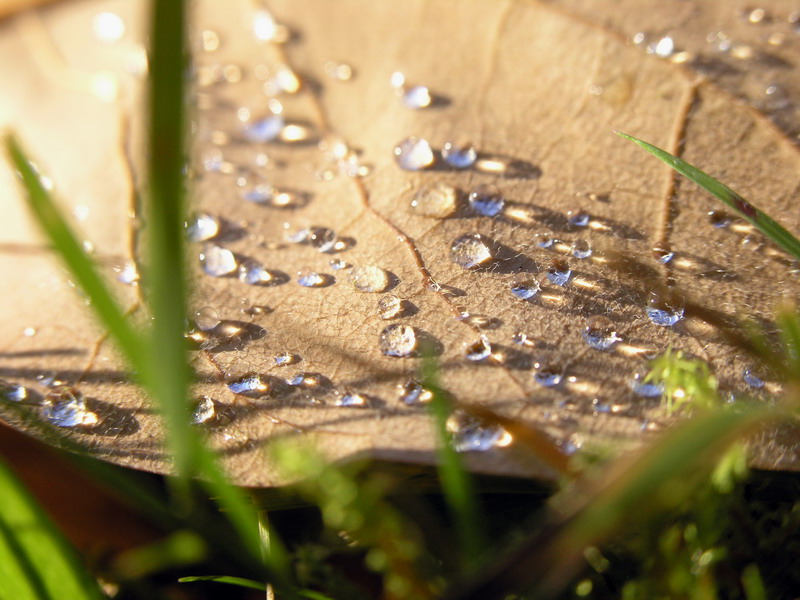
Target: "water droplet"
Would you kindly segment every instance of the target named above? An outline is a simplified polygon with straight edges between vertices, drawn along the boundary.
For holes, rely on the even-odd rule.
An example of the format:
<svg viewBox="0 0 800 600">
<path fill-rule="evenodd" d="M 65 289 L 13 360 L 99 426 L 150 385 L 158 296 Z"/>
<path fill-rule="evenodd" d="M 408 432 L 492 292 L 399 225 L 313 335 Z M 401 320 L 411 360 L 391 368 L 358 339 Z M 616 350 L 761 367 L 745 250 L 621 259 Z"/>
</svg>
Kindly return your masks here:
<svg viewBox="0 0 800 600">
<path fill-rule="evenodd" d="M 505 200 L 497 187 L 490 184 L 481 184 L 474 188 L 470 193 L 468 197 L 469 204 L 472 210 L 478 214 L 484 216 L 493 217 L 499 214 L 502 210 L 505 204 Z"/>
<path fill-rule="evenodd" d="M 350 274 L 350 280 L 357 291 L 368 293 L 376 293 L 384 291 L 390 283 L 388 273 L 382 268 L 372 265 L 366 265 L 353 268 Z"/>
<path fill-rule="evenodd" d="M 451 247 L 451 257 L 454 262 L 465 269 L 472 269 L 478 267 L 491 260 L 493 255 L 489 244 L 484 236 L 476 233 L 462 235 L 454 241 Z"/>
<path fill-rule="evenodd" d="M 442 219 L 450 216 L 456 211 L 458 200 L 456 188 L 442 183 L 438 183 L 433 185 L 420 188 L 414 196 L 411 202 L 411 209 L 415 213 L 423 216 Z"/>
<path fill-rule="evenodd" d="M 287 384 L 291 386 L 306 389 L 315 389 L 320 387 L 326 381 L 324 377 L 318 373 L 314 373 L 300 372 L 287 379 Z"/>
<path fill-rule="evenodd" d="M 287 366 L 295 364 L 299 361 L 299 357 L 295 354 L 288 352 L 282 352 L 274 356 L 275 365 L 280 367 Z"/>
<path fill-rule="evenodd" d="M 330 267 L 335 270 L 340 270 L 348 268 L 352 266 L 351 264 L 341 259 L 334 259 L 329 262 Z"/>
<path fill-rule="evenodd" d="M 548 249 L 552 247 L 552 246 L 560 240 L 554 237 L 552 233 L 548 232 L 542 232 L 534 235 L 534 240 L 536 245 L 541 248 Z"/>
<path fill-rule="evenodd" d="M 37 333 L 37 329 L 34 327 L 25 327 L 22 332 L 23 337 L 34 337 Z"/>
<path fill-rule="evenodd" d="M 380 335 L 379 342 L 379 347 L 382 353 L 387 356 L 404 357 L 410 356 L 415 352 L 417 345 L 417 339 L 415 330 L 408 325 L 394 324 L 383 329 Z"/>
<path fill-rule="evenodd" d="M 92 22 L 92 25 L 95 36 L 101 41 L 109 43 L 119 41 L 124 35 L 126 31 L 125 21 L 119 15 L 109 12 L 102 12 L 95 15 Z"/>
<path fill-rule="evenodd" d="M 209 306 L 201 308 L 195 312 L 193 319 L 195 326 L 201 331 L 207 332 L 212 330 L 220 324 L 221 320 L 217 311 L 217 310 Z"/>
<path fill-rule="evenodd" d="M 369 401 L 366 396 L 358 393 L 348 392 L 335 400 L 335 405 L 345 407 L 365 408 L 369 406 Z"/>
<path fill-rule="evenodd" d="M 199 213 L 192 219 L 185 224 L 187 237 L 192 242 L 200 242 L 210 240 L 219 234 L 220 228 L 220 221 L 215 217 L 205 213 Z"/>
<path fill-rule="evenodd" d="M 202 396 L 196 400 L 192 409 L 190 420 L 192 424 L 197 425 L 206 423 L 214 419 L 216 415 L 216 409 L 214 401 L 209 396 Z"/>
<path fill-rule="evenodd" d="M 478 362 L 483 361 L 490 357 L 492 353 L 492 348 L 487 337 L 482 335 L 478 340 L 470 344 L 466 345 L 465 352 L 465 357 L 472 362 Z"/>
<path fill-rule="evenodd" d="M 516 297 L 522 300 L 528 300 L 534 297 L 541 289 L 539 283 L 534 280 L 523 280 L 525 281 L 516 282 L 511 285 L 511 293 Z"/>
<path fill-rule="evenodd" d="M 378 300 L 378 315 L 381 319 L 388 320 L 402 315 L 405 309 L 405 302 L 397 296 L 392 295 L 388 295 Z"/>
<path fill-rule="evenodd" d="M 670 262 L 674 257 L 675 253 L 668 248 L 660 246 L 655 246 L 652 248 L 652 252 L 656 259 L 662 264 L 666 264 Z"/>
<path fill-rule="evenodd" d="M 239 266 L 239 279 L 243 282 L 249 285 L 269 285 L 275 283 L 275 277 L 270 271 L 264 268 L 262 264 L 252 259 L 247 258 Z"/>
<path fill-rule="evenodd" d="M 457 319 L 467 323 L 472 326 L 482 329 L 493 329 L 500 326 L 501 322 L 498 318 L 485 315 L 477 314 L 467 312 L 463 312 L 458 315 Z"/>
<path fill-rule="evenodd" d="M 526 334 L 522 332 L 516 332 L 512 337 L 512 342 L 515 344 L 528 347 L 532 347 L 535 346 L 535 341 Z"/>
<path fill-rule="evenodd" d="M 617 342 L 622 340 L 617 335 L 613 322 L 605 316 L 599 315 L 588 318 L 582 334 L 587 344 L 594 349 L 603 350 L 607 350 L 613 347 Z"/>
<path fill-rule="evenodd" d="M 448 165 L 460 169 L 465 169 L 471 167 L 477 159 L 477 152 L 475 148 L 472 144 L 458 145 L 452 142 L 446 142 L 441 150 L 442 157 Z"/>
<path fill-rule="evenodd" d="M 765 383 L 762 379 L 757 376 L 749 369 L 744 369 L 743 374 L 743 378 L 746 384 L 750 387 L 754 389 L 760 389 L 764 387 Z"/>
<path fill-rule="evenodd" d="M 13 384 L 2 380 L 0 380 L 0 399 L 12 402 L 20 402 L 25 401 L 28 397 L 28 390 L 23 386 L 17 384 Z"/>
<path fill-rule="evenodd" d="M 87 410 L 84 395 L 74 388 L 67 386 L 60 386 L 51 391 L 42 402 L 42 409 L 44 418 L 54 425 L 61 427 L 73 427 L 94 425 L 99 421 L 96 413 Z"/>
<path fill-rule="evenodd" d="M 404 91 L 402 98 L 405 106 L 410 109 L 419 109 L 429 107 L 432 102 L 432 97 L 429 90 L 426 86 L 416 85 L 410 87 Z"/>
<path fill-rule="evenodd" d="M 276 190 L 271 185 L 264 183 L 259 183 L 241 191 L 240 194 L 241 198 L 246 201 L 257 204 L 272 204 Z"/>
<path fill-rule="evenodd" d="M 662 58 L 666 58 L 673 54 L 675 50 L 675 45 L 673 39 L 668 36 L 662 38 L 648 49 L 652 52 L 652 53 Z"/>
<path fill-rule="evenodd" d="M 397 145 L 394 150 L 395 159 L 400 168 L 410 171 L 415 171 L 423 169 L 431 165 L 435 159 L 434 154 L 427 140 L 415 137 L 408 137 Z"/>
<path fill-rule="evenodd" d="M 397 385 L 399 395 L 402 402 L 409 406 L 427 404 L 433 399 L 433 392 L 425 388 L 419 381 L 412 379 Z"/>
<path fill-rule="evenodd" d="M 589 214 L 581 210 L 576 211 L 568 211 L 567 216 L 568 224 L 573 227 L 578 227 L 582 228 L 588 226 L 591 218 Z"/>
<path fill-rule="evenodd" d="M 633 393 L 644 398 L 654 398 L 661 397 L 664 392 L 664 388 L 663 384 L 645 381 L 645 375 L 641 373 L 637 373 L 629 380 L 628 384 Z"/>
<path fill-rule="evenodd" d="M 312 288 L 324 287 L 331 284 L 335 281 L 332 276 L 312 271 L 307 272 L 298 272 L 298 283 L 302 286 Z"/>
<path fill-rule="evenodd" d="M 333 250 L 337 242 L 338 238 L 337 234 L 331 229 L 323 227 L 312 227 L 304 241 L 316 249 L 321 253 L 325 253 Z"/>
<path fill-rule="evenodd" d="M 541 364 L 537 362 L 534 366 L 536 370 L 533 376 L 534 380 L 536 383 L 545 387 L 553 387 L 559 385 L 563 378 L 563 371 L 558 365 L 546 364 Z"/>
<path fill-rule="evenodd" d="M 114 268 L 117 273 L 116 279 L 120 282 L 127 285 L 134 285 L 139 281 L 140 277 L 136 264 L 131 261 L 126 261 L 122 266 Z"/>
<path fill-rule="evenodd" d="M 205 273 L 212 276 L 217 277 L 225 276 L 237 270 L 238 264 L 235 256 L 231 251 L 216 245 L 209 245 L 199 255 L 200 262 Z"/>
<path fill-rule="evenodd" d="M 590 243 L 586 240 L 576 240 L 572 245 L 571 252 L 574 257 L 580 259 L 585 259 L 591 257 L 593 252 Z"/>
<path fill-rule="evenodd" d="M 498 425 L 485 422 L 462 411 L 454 411 L 447 420 L 447 430 L 453 435 L 453 446 L 457 452 L 469 452 L 473 451 L 484 452 L 495 448 L 508 446 L 512 441 L 511 435 L 504 429 Z"/>
<path fill-rule="evenodd" d="M 646 313 L 649 319 L 656 325 L 666 327 L 672 326 L 679 322 L 684 316 L 684 308 L 682 300 L 677 294 L 669 292 L 665 293 L 651 292 L 646 309 Z"/>
<path fill-rule="evenodd" d="M 282 26 L 278 24 L 271 13 L 265 9 L 261 9 L 256 11 L 253 16 L 252 23 L 252 30 L 256 39 L 261 42 L 280 42 L 283 35 Z"/>
<path fill-rule="evenodd" d="M 270 390 L 270 386 L 268 382 L 262 379 L 261 375 L 248 375 L 227 383 L 229 390 L 235 394 L 253 398 L 258 398 L 267 394 Z"/>
<path fill-rule="evenodd" d="M 400 91 L 404 88 L 406 79 L 404 73 L 396 71 L 391 74 L 390 79 L 390 84 L 396 91 Z"/>
<path fill-rule="evenodd" d="M 714 227 L 719 229 L 727 227 L 731 222 L 731 216 L 723 211 L 717 210 L 711 210 L 706 214 L 708 215 L 710 224 Z"/>
<path fill-rule="evenodd" d="M 765 19 L 766 15 L 765 9 L 761 8 L 755 8 L 745 13 L 745 17 L 750 23 L 755 24 L 761 23 Z"/>
<path fill-rule="evenodd" d="M 554 258 L 551 262 L 546 271 L 546 275 L 549 281 L 554 284 L 560 286 L 565 286 L 568 282 L 572 274 L 571 268 L 566 260 L 561 258 Z"/>
<path fill-rule="evenodd" d="M 285 222 L 283 226 L 285 230 L 284 236 L 287 241 L 292 243 L 301 244 L 306 243 L 311 233 L 310 228 L 302 228 L 293 232 L 289 231 L 289 224 Z"/>
<path fill-rule="evenodd" d="M 247 140 L 254 143 L 264 143 L 276 140 L 280 135 L 286 124 L 282 114 L 271 114 L 252 122 L 246 123 L 243 128 L 244 135 Z"/>
<path fill-rule="evenodd" d="M 211 30 L 203 30 L 201 33 L 201 41 L 203 50 L 207 52 L 214 52 L 218 50 L 220 46 L 220 40 L 219 36 L 215 31 Z"/>
</svg>

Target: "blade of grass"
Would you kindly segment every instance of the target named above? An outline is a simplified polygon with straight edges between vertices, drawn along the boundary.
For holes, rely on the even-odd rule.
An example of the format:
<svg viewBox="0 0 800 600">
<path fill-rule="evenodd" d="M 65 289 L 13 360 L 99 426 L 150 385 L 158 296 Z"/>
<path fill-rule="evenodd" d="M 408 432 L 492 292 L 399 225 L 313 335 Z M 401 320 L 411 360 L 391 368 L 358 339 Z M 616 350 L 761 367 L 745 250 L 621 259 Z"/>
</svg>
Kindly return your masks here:
<svg viewBox="0 0 800 600">
<path fill-rule="evenodd" d="M 679 173 L 683 175 L 709 192 L 731 208 L 738 214 L 754 226 L 769 239 L 796 259 L 800 259 L 800 240 L 770 217 L 733 190 L 701 170 L 673 155 L 651 144 L 624 133 L 617 131 L 618 135 L 636 144 L 659 159 Z"/>
<path fill-rule="evenodd" d="M 76 552 L 49 519 L 5 463 L 0 460 L 0 491 L 2 495 L 2 509 L 0 513 L 0 597 L 5 598 L 45 600 L 63 598 L 74 598 L 80 600 L 100 599 L 104 597 L 97 584 L 84 569 Z"/>
<path fill-rule="evenodd" d="M 443 494 L 453 516 L 455 528 L 461 538 L 461 542 L 464 550 L 463 558 L 465 570 L 469 571 L 475 568 L 482 550 L 487 547 L 482 521 L 474 485 L 471 477 L 464 466 L 460 457 L 451 443 L 447 427 L 447 421 L 452 409 L 443 391 L 438 387 L 437 376 L 438 368 L 433 358 L 427 356 L 423 363 L 423 386 L 432 392 L 433 398 L 430 404 L 430 409 L 433 416 L 438 441 L 437 458 L 439 475 Z"/>
<path fill-rule="evenodd" d="M 190 576 L 179 578 L 177 582 L 184 583 L 188 583 L 204 581 L 210 581 L 232 585 L 265 592 L 267 588 L 265 583 L 243 578 L 230 576 L 218 575 L 210 575 L 208 576 Z"/>
</svg>

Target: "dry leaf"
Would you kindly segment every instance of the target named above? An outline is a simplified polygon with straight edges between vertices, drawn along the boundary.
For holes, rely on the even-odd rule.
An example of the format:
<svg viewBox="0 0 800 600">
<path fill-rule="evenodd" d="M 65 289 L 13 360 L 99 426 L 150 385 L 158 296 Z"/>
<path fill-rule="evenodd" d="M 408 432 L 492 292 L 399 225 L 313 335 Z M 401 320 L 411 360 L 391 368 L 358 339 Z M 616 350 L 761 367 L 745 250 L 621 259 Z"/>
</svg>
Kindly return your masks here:
<svg viewBox="0 0 800 600">
<path fill-rule="evenodd" d="M 308 435 L 332 458 L 366 454 L 385 460 L 431 464 L 435 442 L 425 407 L 405 405 L 397 389 L 418 376 L 423 344 L 435 348 L 442 386 L 460 402 L 476 403 L 544 430 L 566 453 L 588 444 L 632 447 L 668 423 L 657 399 L 635 395 L 629 382 L 646 368 L 646 357 L 672 346 L 708 361 L 726 393 L 778 393 L 777 381 L 755 390 L 742 377 L 752 363 L 722 337 L 715 323 L 750 315 L 767 322 L 782 296 L 798 296 L 797 267 L 737 220 L 725 217 L 712 199 L 611 133 L 617 128 L 672 150 L 726 182 L 797 232 L 800 218 L 793 202 L 799 182 L 795 107 L 756 93 L 766 77 L 791 101 L 797 94 L 797 39 L 787 3 L 768 2 L 769 19 L 754 23 L 724 2 L 594 3 L 590 16 L 582 3 L 480 0 L 409 2 L 288 0 L 268 2 L 285 42 L 258 41 L 253 34 L 254 3 L 201 3 L 194 35 L 198 100 L 193 178 L 198 210 L 222 221 L 219 236 L 193 246 L 197 290 L 192 304 L 202 324 L 223 320 L 214 332 L 196 331 L 197 395 L 213 399 L 217 416 L 205 424 L 236 482 L 250 486 L 276 483 L 262 448 L 275 436 Z M 7 81 L 20 81 L 0 106 L 2 122 L 13 123 L 54 180 L 66 207 L 90 206 L 82 228 L 104 265 L 134 258 L 125 118 L 134 118 L 136 80 L 118 66 L 136 55 L 135 43 L 125 37 L 99 65 L 100 42 L 82 36 L 98 7 L 82 3 L 42 11 L 43 25 L 73 68 L 88 72 L 116 68 L 121 92 L 117 104 L 107 104 L 63 84 L 29 53 L 18 23 L 7 22 L 0 33 L 2 48 L 24 58 L 2 69 Z M 65 283 L 65 278 L 22 222 L 21 202 L 15 200 L 2 230 L 2 260 L 8 292 L 2 300 L 2 377 L 45 394 L 43 375 L 78 385 L 96 410 L 100 421 L 74 436 L 107 460 L 155 471 L 168 471 L 156 418 Z M 553 474 L 490 431 L 480 439 L 496 448 L 467 454 L 474 470 L 495 474 L 548 477 Z M 671 327 L 654 325 L 645 312 L 650 292 L 661 289 L 670 277 L 683 293 L 684 318 Z M 790 434 L 763 442 L 754 461 L 760 466 L 797 469 L 797 436 Z M 393 149 L 411 135 L 429 141 L 435 163 L 419 172 L 400 169 Z M 446 219 L 425 216 L 447 210 L 410 205 L 421 188 L 455 187 L 457 208 Z M 466 196 L 482 184 L 496 185 L 506 202 L 494 217 L 477 215 Z M 451 168 L 439 155 L 446 143 L 475 145 L 479 161 L 466 169 Z M 709 31 L 721 31 L 754 50 L 751 58 L 738 58 L 705 41 Z M 390 325 L 401 342 L 416 345 L 411 357 L 382 354 L 382 334 Z M 588 318 L 607 317 L 619 341 L 602 338 L 607 321 L 591 321 L 606 350 L 591 348 L 584 336 Z M 250 375 L 260 375 L 263 388 L 248 398 L 233 393 L 228 385 Z M 272 275 L 255 286 L 239 279 L 236 268 L 257 262 Z M 431 106 L 410 110 L 406 101 L 425 104 L 425 93 L 403 98 L 416 85 L 428 87 Z M 298 272 L 322 274 L 321 287 L 299 286 Z M 655 245 L 676 253 L 665 267 L 651 251 Z M 306 227 L 316 236 L 300 244 L 286 240 Z M 519 284 L 539 291 L 525 301 L 511 292 Z M 135 307 L 136 289 L 119 284 L 119 294 Z M 198 264 L 201 252 L 210 271 L 233 270 L 228 276 L 209 276 Z M 250 137 L 280 132 L 281 139 L 254 143 Z M 564 261 L 571 272 L 565 286 L 556 284 Z M 405 74 L 405 90 L 390 83 L 394 72 Z M 276 113 L 278 99 L 283 121 L 257 122 Z M 647 35 L 639 46 L 631 40 L 639 30 Z M 542 248 L 547 233 L 558 242 Z M 4 190 L 14 184 L 6 168 Z"/>
</svg>

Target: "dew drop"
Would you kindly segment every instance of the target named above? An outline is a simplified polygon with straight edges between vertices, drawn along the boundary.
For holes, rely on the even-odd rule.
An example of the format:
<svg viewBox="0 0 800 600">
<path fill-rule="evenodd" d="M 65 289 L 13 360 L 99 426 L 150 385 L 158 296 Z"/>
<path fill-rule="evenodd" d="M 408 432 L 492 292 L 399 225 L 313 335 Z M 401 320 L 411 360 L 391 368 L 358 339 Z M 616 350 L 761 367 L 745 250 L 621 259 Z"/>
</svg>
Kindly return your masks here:
<svg viewBox="0 0 800 600">
<path fill-rule="evenodd" d="M 192 408 L 190 419 L 192 424 L 199 425 L 212 421 L 216 415 L 216 409 L 214 401 L 209 396 L 202 396 L 196 400 Z"/>
<path fill-rule="evenodd" d="M 541 289 L 539 283 L 534 280 L 523 280 L 525 281 L 516 282 L 511 285 L 511 293 L 516 297 L 522 300 L 528 300 L 534 297 Z"/>
<path fill-rule="evenodd" d="M 268 270 L 264 268 L 262 264 L 252 259 L 247 258 L 239 266 L 239 279 L 243 282 L 249 285 L 260 286 L 275 284 L 275 276 Z"/>
<path fill-rule="evenodd" d="M 295 354 L 288 352 L 282 352 L 274 356 L 274 361 L 275 365 L 280 367 L 287 366 L 295 364 L 299 361 L 299 357 Z"/>
<path fill-rule="evenodd" d="M 666 58 L 673 54 L 675 50 L 675 45 L 673 39 L 668 36 L 662 38 L 652 46 L 650 49 L 652 53 L 662 58 Z"/>
<path fill-rule="evenodd" d="M 382 319 L 387 320 L 395 318 L 402 315 L 405 309 L 405 302 L 397 296 L 392 295 L 388 295 L 378 300 L 378 316 Z"/>
<path fill-rule="evenodd" d="M 235 394 L 253 398 L 257 398 L 265 395 L 270 391 L 270 387 L 269 383 L 265 381 L 258 375 L 248 375 L 227 383 L 229 390 Z"/>
<path fill-rule="evenodd" d="M 195 326 L 201 331 L 207 332 L 212 330 L 218 326 L 221 322 L 218 311 L 212 307 L 206 306 L 196 311 L 193 318 Z"/>
<path fill-rule="evenodd" d="M 286 125 L 284 117 L 280 114 L 271 114 L 252 122 L 246 123 L 243 127 L 243 132 L 246 139 L 251 142 L 256 143 L 264 143 L 276 140 L 280 135 Z"/>
<path fill-rule="evenodd" d="M 537 246 L 541 248 L 548 249 L 553 247 L 559 240 L 553 236 L 553 234 L 549 232 L 542 232 L 534 235 L 534 241 Z"/>
<path fill-rule="evenodd" d="M 127 285 L 134 285 L 139 281 L 140 277 L 136 264 L 131 261 L 126 261 L 122 266 L 114 268 L 117 273 L 116 279 L 120 282 Z"/>
<path fill-rule="evenodd" d="M 617 334 L 613 322 L 605 316 L 599 315 L 588 318 L 582 333 L 583 338 L 590 347 L 599 350 L 607 350 L 613 347 L 621 339 Z"/>
<path fill-rule="evenodd" d="M 535 370 L 533 378 L 536 383 L 545 387 L 553 387 L 559 385 L 563 378 L 563 371 L 558 365 L 534 363 Z"/>
<path fill-rule="evenodd" d="M 335 400 L 335 405 L 343 407 L 365 408 L 369 406 L 369 401 L 366 396 L 358 393 L 348 392 Z"/>
<path fill-rule="evenodd" d="M 309 231 L 308 235 L 304 241 L 321 253 L 325 253 L 333 250 L 338 240 L 338 236 L 333 230 L 323 227 L 312 227 Z"/>
<path fill-rule="evenodd" d="M 238 264 L 235 256 L 231 251 L 216 245 L 209 245 L 198 255 L 203 269 L 206 274 L 216 277 L 220 277 L 225 276 L 237 270 Z"/>
<path fill-rule="evenodd" d="M 312 373 L 302 372 L 294 375 L 285 381 L 289 386 L 307 389 L 315 389 L 321 387 L 325 380 L 323 376 L 317 373 Z"/>
<path fill-rule="evenodd" d="M 652 252 L 656 259 L 662 264 L 666 264 L 670 262 L 674 257 L 675 253 L 668 248 L 659 245 L 652 247 Z"/>
<path fill-rule="evenodd" d="M 447 164 L 458 169 L 465 169 L 471 167 L 477 159 L 477 152 L 475 148 L 472 144 L 458 145 L 452 142 L 446 142 L 441 150 L 442 157 Z"/>
<path fill-rule="evenodd" d="M 522 332 L 516 332 L 512 337 L 512 342 L 517 345 L 528 347 L 532 347 L 535 346 L 535 341 L 531 338 L 526 333 Z"/>
<path fill-rule="evenodd" d="M 448 184 L 438 183 L 433 185 L 420 188 L 415 194 L 411 202 L 411 208 L 414 213 L 423 216 L 441 219 L 451 216 L 456 210 L 458 201 L 456 189 Z"/>
<path fill-rule="evenodd" d="M 457 319 L 477 328 L 484 329 L 494 329 L 500 326 L 501 322 L 498 318 L 484 315 L 466 312 L 463 312 L 458 315 Z"/>
<path fill-rule="evenodd" d="M 672 326 L 679 322 L 684 316 L 684 308 L 683 303 L 680 297 L 673 293 L 669 293 L 664 294 L 651 291 L 646 309 L 646 313 L 649 319 L 655 324 L 659 326 L 666 327 Z"/>
<path fill-rule="evenodd" d="M 54 425 L 61 427 L 73 427 L 94 425 L 99 421 L 96 413 L 87 410 L 84 395 L 74 388 L 67 386 L 61 386 L 52 390 L 42 402 L 42 409 L 44 418 Z"/>
<path fill-rule="evenodd" d="M 334 270 L 340 270 L 352 267 L 352 265 L 342 259 L 334 259 L 329 262 L 330 267 Z"/>
<path fill-rule="evenodd" d="M 753 373 L 750 369 L 744 369 L 743 374 L 743 378 L 746 384 L 750 387 L 754 389 L 761 389 L 765 386 L 765 382 L 760 378 Z"/>
<path fill-rule="evenodd" d="M 405 404 L 411 406 L 428 404 L 433 398 L 433 392 L 425 387 L 417 380 L 412 379 L 397 385 L 398 393 L 401 401 Z"/>
<path fill-rule="evenodd" d="M 715 228 L 721 229 L 727 227 L 731 222 L 731 216 L 723 211 L 717 210 L 711 210 L 707 213 L 709 220 L 710 224 Z"/>
<path fill-rule="evenodd" d="M 404 105 L 408 108 L 415 110 L 429 107 L 432 102 L 432 97 L 429 90 L 426 86 L 418 85 L 410 87 L 403 92 L 402 97 Z"/>
<path fill-rule="evenodd" d="M 504 429 L 498 425 L 485 422 L 462 411 L 454 411 L 447 420 L 446 426 L 449 433 L 451 432 L 454 449 L 458 452 L 484 452 L 496 448 L 508 446 L 512 441 L 512 436 Z"/>
<path fill-rule="evenodd" d="M 476 362 L 484 361 L 492 355 L 492 348 L 487 337 L 482 335 L 478 340 L 470 344 L 466 345 L 465 352 L 465 356 L 469 361 Z"/>
<path fill-rule="evenodd" d="M 493 256 L 489 244 L 484 236 L 476 233 L 462 235 L 454 241 L 451 247 L 451 257 L 454 262 L 465 269 L 472 269 L 478 267 L 491 260 Z"/>
<path fill-rule="evenodd" d="M 388 286 L 390 282 L 388 274 L 384 269 L 373 265 L 366 265 L 353 268 L 349 276 L 351 282 L 357 291 L 368 293 L 376 293 L 384 291 Z"/>
<path fill-rule="evenodd" d="M 379 337 L 379 348 L 384 355 L 398 357 L 407 357 L 412 355 L 415 351 L 417 347 L 417 338 L 415 330 L 408 325 L 394 324 L 384 328 Z"/>
<path fill-rule="evenodd" d="M 311 228 L 302 228 L 293 232 L 288 230 L 289 224 L 285 222 L 284 227 L 286 230 L 284 234 L 285 239 L 289 242 L 298 244 L 302 244 L 307 242 L 311 233 Z"/>
<path fill-rule="evenodd" d="M 572 245 L 571 252 L 574 257 L 580 259 L 585 259 L 591 257 L 593 252 L 590 243 L 586 240 L 576 240 Z"/>
<path fill-rule="evenodd" d="M 119 15 L 109 12 L 102 12 L 95 15 L 92 22 L 93 30 L 96 37 L 100 40 L 107 43 L 119 41 L 125 35 L 126 29 L 125 22 Z"/>
<path fill-rule="evenodd" d="M 573 227 L 578 227 L 582 228 L 588 226 L 591 218 L 589 214 L 583 211 L 579 210 L 577 211 L 568 211 L 567 216 L 568 224 Z"/>
<path fill-rule="evenodd" d="M 395 159 L 400 168 L 410 171 L 415 171 L 424 169 L 432 164 L 435 159 L 434 154 L 427 140 L 415 137 L 408 137 L 397 145 L 394 150 Z"/>
<path fill-rule="evenodd" d="M 0 399 L 11 402 L 24 402 L 28 397 L 28 390 L 23 386 L 7 382 L 3 380 L 0 380 Z"/>
<path fill-rule="evenodd" d="M 185 224 L 187 238 L 192 242 L 200 242 L 210 240 L 219 234 L 220 228 L 220 221 L 215 217 L 205 213 L 200 213 Z"/>
<path fill-rule="evenodd" d="M 313 271 L 307 272 L 298 272 L 298 282 L 302 287 L 315 288 L 324 287 L 333 283 L 335 279 L 331 276 Z"/>
<path fill-rule="evenodd" d="M 266 10 L 259 10 L 254 13 L 252 21 L 252 30 L 256 39 L 262 42 L 274 41 L 278 33 L 279 26 L 270 12 Z"/>
<path fill-rule="evenodd" d="M 37 329 L 34 327 L 25 327 L 22 332 L 23 337 L 34 337 L 37 333 Z"/>
<path fill-rule="evenodd" d="M 240 196 L 242 199 L 248 202 L 265 205 L 273 203 L 276 190 L 268 184 L 264 183 L 259 183 L 241 191 Z"/>
<path fill-rule="evenodd" d="M 661 397 L 664 392 L 664 388 L 663 384 L 645 381 L 646 377 L 643 373 L 637 373 L 629 380 L 628 385 L 635 395 L 645 398 L 654 398 Z"/>
<path fill-rule="evenodd" d="M 468 201 L 471 209 L 476 213 L 483 216 L 493 217 L 499 214 L 502 210 L 505 204 L 505 199 L 496 186 L 489 184 L 482 184 L 475 187 L 470 193 L 468 197 Z"/>
<path fill-rule="evenodd" d="M 572 271 L 567 261 L 561 258 L 554 258 L 551 262 L 546 271 L 546 275 L 549 281 L 554 284 L 560 286 L 565 286 L 568 282 L 572 274 Z"/>
</svg>

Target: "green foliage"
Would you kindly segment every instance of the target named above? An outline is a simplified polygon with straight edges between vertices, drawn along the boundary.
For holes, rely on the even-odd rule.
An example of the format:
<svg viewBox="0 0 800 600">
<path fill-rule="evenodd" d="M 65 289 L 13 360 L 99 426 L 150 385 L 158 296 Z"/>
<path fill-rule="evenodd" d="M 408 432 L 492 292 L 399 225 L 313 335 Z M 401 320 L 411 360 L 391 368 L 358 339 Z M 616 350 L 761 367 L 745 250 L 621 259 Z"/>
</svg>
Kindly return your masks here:
<svg viewBox="0 0 800 600">
<path fill-rule="evenodd" d="M 0 597 L 21 600 L 45 600 L 61 598 L 100 599 L 103 595 L 98 586 L 85 569 L 76 553 L 5 463 L 0 460 L 0 489 L 2 493 L 2 503 L 0 513 Z"/>
<path fill-rule="evenodd" d="M 703 409 L 711 409 L 721 404 L 718 394 L 718 382 L 705 362 L 687 357 L 680 351 L 673 351 L 671 348 L 651 362 L 651 369 L 647 376 L 646 381 L 663 384 L 664 390 L 664 396 L 667 409 L 669 413 L 695 407 Z"/>
</svg>

